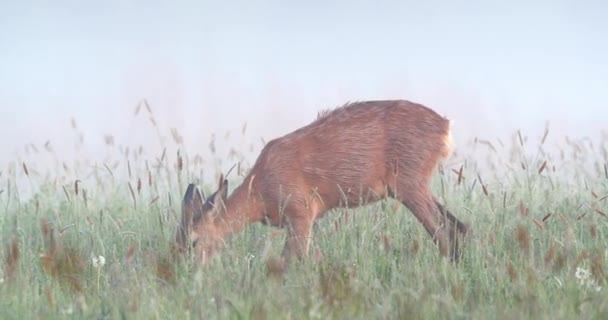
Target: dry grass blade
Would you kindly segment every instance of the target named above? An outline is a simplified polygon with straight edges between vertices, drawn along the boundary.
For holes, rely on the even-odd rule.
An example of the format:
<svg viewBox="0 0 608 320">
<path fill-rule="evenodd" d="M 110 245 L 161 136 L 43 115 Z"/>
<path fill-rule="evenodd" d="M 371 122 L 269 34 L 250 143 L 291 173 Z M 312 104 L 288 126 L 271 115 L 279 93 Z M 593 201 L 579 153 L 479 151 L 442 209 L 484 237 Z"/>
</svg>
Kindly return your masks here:
<svg viewBox="0 0 608 320">
<path fill-rule="evenodd" d="M 60 235 L 64 233 L 66 231 L 71 228 L 75 228 L 76 225 L 75 224 L 71 224 L 69 225 L 68 225 L 60 229 L 59 232 Z"/>
<path fill-rule="evenodd" d="M 130 182 L 127 182 L 128 186 L 133 202 L 134 209 L 137 209 L 137 205 L 135 193 Z"/>
<path fill-rule="evenodd" d="M 26 164 L 24 163 L 22 163 L 22 166 L 24 171 L 27 177 L 28 176 L 29 178 L 29 172 Z"/>
<path fill-rule="evenodd" d="M 539 230 L 543 231 L 544 229 L 543 223 L 534 218 L 532 218 L 532 219 L 535 224 L 539 229 Z"/>
<path fill-rule="evenodd" d="M 606 213 L 603 212 L 598 209 L 595 209 L 595 212 L 601 215 L 606 218 L 608 218 L 608 215 L 607 217 Z"/>
</svg>

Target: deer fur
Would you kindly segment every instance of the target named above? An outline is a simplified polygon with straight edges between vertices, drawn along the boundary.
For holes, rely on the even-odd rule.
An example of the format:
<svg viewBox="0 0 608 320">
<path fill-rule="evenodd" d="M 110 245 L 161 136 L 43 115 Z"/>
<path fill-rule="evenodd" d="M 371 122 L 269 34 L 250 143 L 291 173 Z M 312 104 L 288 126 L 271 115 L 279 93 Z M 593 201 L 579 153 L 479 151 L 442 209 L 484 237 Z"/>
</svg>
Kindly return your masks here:
<svg viewBox="0 0 608 320">
<path fill-rule="evenodd" d="M 333 110 L 321 112 L 313 122 L 266 144 L 249 173 L 240 185 L 228 196 L 228 181 L 221 175 L 217 190 L 205 199 L 194 183 L 188 186 L 183 201 L 182 219 L 176 234 L 176 242 L 182 250 L 194 245 L 196 256 L 205 261 L 222 243 L 227 236 L 241 230 L 250 224 L 259 222 L 286 229 L 287 235 L 282 255 L 288 263 L 294 258 L 304 258 L 308 253 L 313 223 L 334 208 L 354 208 L 390 197 L 398 200 L 412 212 L 438 246 L 440 253 L 454 261 L 459 259 L 462 237 L 468 233 L 469 226 L 460 221 L 438 201 L 431 191 L 430 184 L 434 171 L 441 160 L 449 158 L 452 152 L 451 122 L 426 106 L 405 100 L 387 100 L 350 103 Z"/>
</svg>

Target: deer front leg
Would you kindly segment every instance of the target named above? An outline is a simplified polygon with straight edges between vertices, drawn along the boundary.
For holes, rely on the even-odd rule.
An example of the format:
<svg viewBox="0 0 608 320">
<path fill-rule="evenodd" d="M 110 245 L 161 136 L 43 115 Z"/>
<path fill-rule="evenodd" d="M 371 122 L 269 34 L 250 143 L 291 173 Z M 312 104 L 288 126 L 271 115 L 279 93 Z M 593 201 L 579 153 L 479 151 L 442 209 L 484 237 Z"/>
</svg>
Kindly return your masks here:
<svg viewBox="0 0 608 320">
<path fill-rule="evenodd" d="M 295 258 L 299 260 L 307 256 L 309 249 L 311 237 L 311 233 L 313 221 L 312 217 L 300 215 L 295 215 L 288 218 L 286 222 L 287 236 L 282 254 L 282 256 L 287 264 Z"/>
</svg>

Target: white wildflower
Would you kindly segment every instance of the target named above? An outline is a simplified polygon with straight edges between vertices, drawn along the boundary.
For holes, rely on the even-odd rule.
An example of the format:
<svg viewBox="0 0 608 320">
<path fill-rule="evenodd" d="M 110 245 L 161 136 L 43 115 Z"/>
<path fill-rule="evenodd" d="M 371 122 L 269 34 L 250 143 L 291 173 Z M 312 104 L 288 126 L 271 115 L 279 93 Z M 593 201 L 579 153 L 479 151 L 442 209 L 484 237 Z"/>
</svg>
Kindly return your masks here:
<svg viewBox="0 0 608 320">
<path fill-rule="evenodd" d="M 589 271 L 585 269 L 578 267 L 577 268 L 575 274 L 576 278 L 579 280 L 579 284 L 581 281 L 585 281 L 590 275 Z"/>
<path fill-rule="evenodd" d="M 61 310 L 63 314 L 68 315 L 74 314 L 73 313 L 74 310 L 72 305 L 67 306 L 69 307 L 64 308 Z"/>
<path fill-rule="evenodd" d="M 92 257 L 92 261 L 93 267 L 98 268 L 102 268 L 105 264 L 105 257 L 104 257 L 100 255 L 100 256 L 97 257 L 95 256 Z"/>
<path fill-rule="evenodd" d="M 595 280 L 589 271 L 580 267 L 577 267 L 575 274 L 575 276 L 579 285 L 595 291 L 598 292 L 603 288 L 597 284 Z"/>
<path fill-rule="evenodd" d="M 247 261 L 252 261 L 255 257 L 256 256 L 251 253 L 247 253 L 246 258 Z"/>
</svg>

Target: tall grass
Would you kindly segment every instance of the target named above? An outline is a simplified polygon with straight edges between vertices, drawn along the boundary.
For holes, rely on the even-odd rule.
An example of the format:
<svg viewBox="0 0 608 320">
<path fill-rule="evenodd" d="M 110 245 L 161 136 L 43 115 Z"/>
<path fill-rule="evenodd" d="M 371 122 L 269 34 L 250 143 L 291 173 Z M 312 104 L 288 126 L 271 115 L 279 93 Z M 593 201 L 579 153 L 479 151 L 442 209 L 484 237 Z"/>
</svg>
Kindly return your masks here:
<svg viewBox="0 0 608 320">
<path fill-rule="evenodd" d="M 594 145 L 591 141 L 566 138 L 564 143 L 547 147 L 549 129 L 533 140 L 516 131 L 510 144 L 495 140 L 475 139 L 468 149 L 460 148 L 453 159 L 440 167 L 433 182 L 434 191 L 459 218 L 473 226 L 473 234 L 466 244 L 462 262 L 456 265 L 441 257 L 423 228 L 406 209 L 390 199 L 353 210 L 336 210 L 316 225 L 309 259 L 286 269 L 275 263 L 286 235 L 280 230 L 255 224 L 229 239 L 226 248 L 203 269 L 172 255 L 171 243 L 178 220 L 184 187 L 191 181 L 202 183 L 207 194 L 216 186 L 214 178 L 202 179 L 204 172 L 241 163 L 230 177 L 232 189 L 241 180 L 252 159 L 232 148 L 219 155 L 214 135 L 207 155 L 188 154 L 178 130 L 159 129 L 151 108 L 143 102 L 135 114 L 145 112 L 165 150 L 160 155 L 147 155 L 142 147 L 119 146 L 112 136 L 102 137 L 115 157 L 98 161 L 60 159 L 50 144 L 27 146 L 32 158 L 50 154 L 56 167 L 44 175 L 24 159 L 18 159 L 0 173 L 0 218 L 2 267 L 0 271 L 0 319 L 41 318 L 227 319 L 546 319 L 608 319 L 608 294 L 605 265 L 608 260 L 608 174 L 605 139 Z M 254 155 L 261 149 L 252 144 L 248 151 Z M 21 195 L 24 189 L 33 190 L 28 198 Z M 170 140 L 162 135 L 170 131 Z"/>
</svg>

